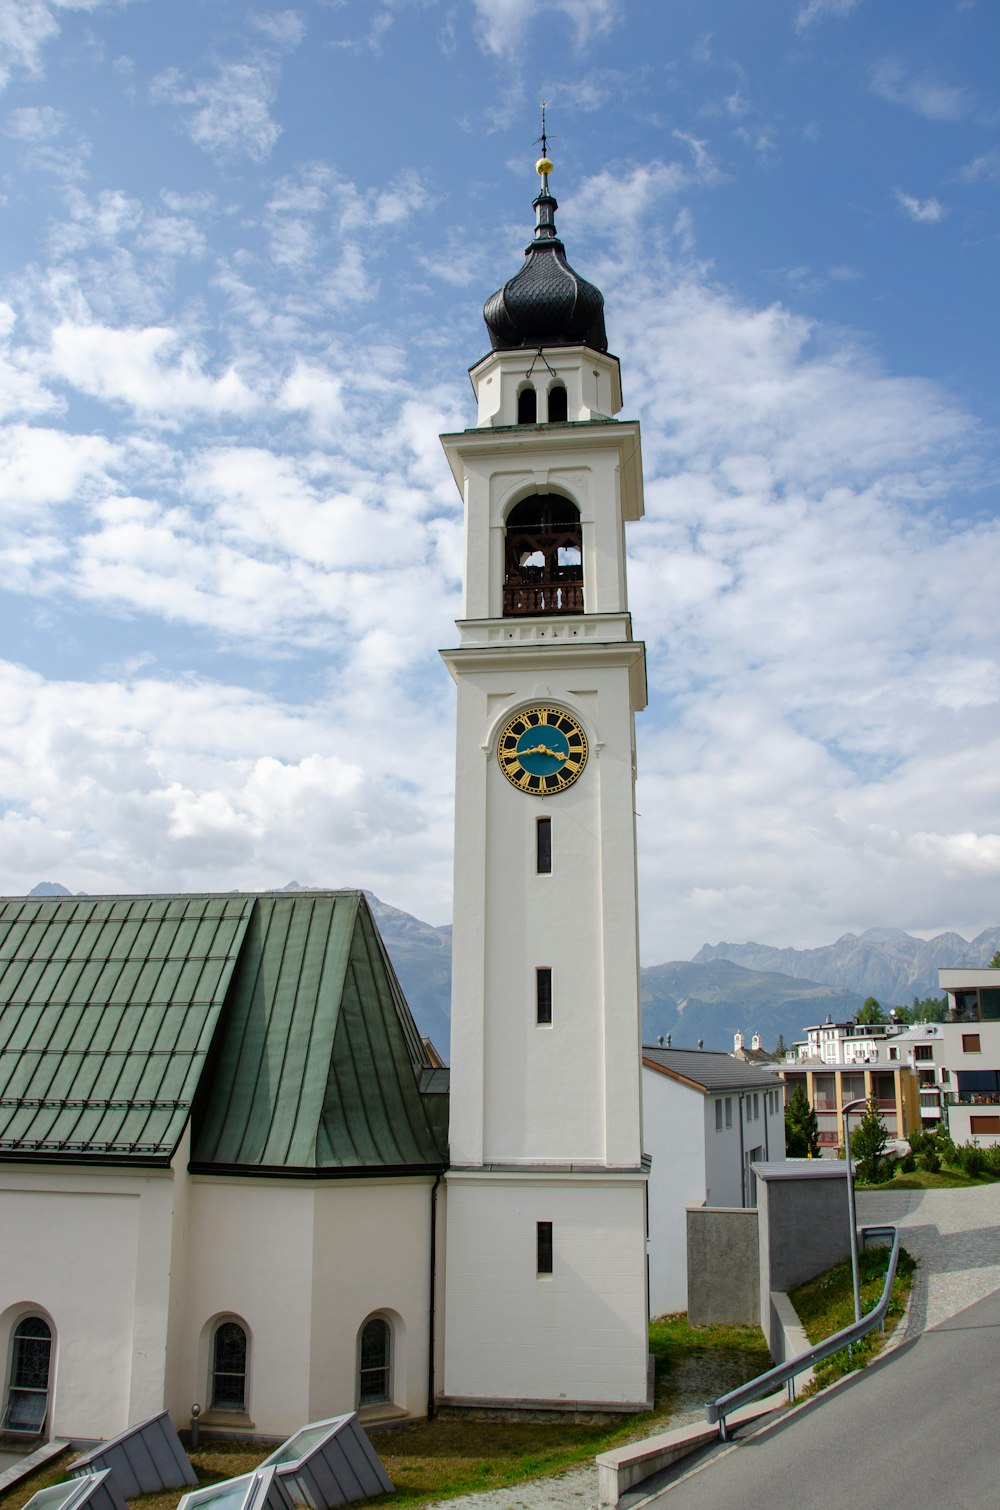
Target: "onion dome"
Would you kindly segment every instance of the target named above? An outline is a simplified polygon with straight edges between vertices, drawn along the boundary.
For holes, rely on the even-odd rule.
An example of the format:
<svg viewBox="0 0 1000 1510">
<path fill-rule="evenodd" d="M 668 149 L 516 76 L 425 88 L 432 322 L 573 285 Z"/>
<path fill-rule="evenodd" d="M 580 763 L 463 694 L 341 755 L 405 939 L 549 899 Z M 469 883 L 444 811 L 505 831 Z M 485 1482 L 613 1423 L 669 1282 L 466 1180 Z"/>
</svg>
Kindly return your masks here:
<svg viewBox="0 0 1000 1510">
<path fill-rule="evenodd" d="M 554 218 L 557 202 L 548 190 L 548 178 L 553 163 L 544 154 L 535 166 L 542 180 L 541 191 L 532 203 L 537 215 L 533 239 L 525 249 L 525 260 L 520 270 L 484 303 L 484 317 L 494 350 L 583 344 L 601 352 L 607 351 L 603 296 L 598 288 L 579 276 L 567 262 L 564 245 L 557 233 Z"/>
</svg>

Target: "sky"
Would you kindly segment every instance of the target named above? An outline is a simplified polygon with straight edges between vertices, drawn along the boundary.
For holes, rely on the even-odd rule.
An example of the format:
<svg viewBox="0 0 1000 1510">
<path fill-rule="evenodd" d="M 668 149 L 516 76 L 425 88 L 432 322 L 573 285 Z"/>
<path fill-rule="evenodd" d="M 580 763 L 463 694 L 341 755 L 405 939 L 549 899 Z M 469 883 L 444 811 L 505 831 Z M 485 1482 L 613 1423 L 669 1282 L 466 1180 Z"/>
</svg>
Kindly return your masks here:
<svg viewBox="0 0 1000 1510">
<path fill-rule="evenodd" d="M 643 961 L 679 960 L 720 939 L 810 946 L 871 927 L 972 934 L 1000 919 L 1000 674 L 997 655 L 1000 471 L 997 269 L 1000 265 L 1000 9 L 993 0 L 390 0 L 5 0 L 0 28 L 0 891 L 18 895 L 44 880 L 96 892 L 358 885 L 436 925 L 451 919 L 455 694 L 437 649 L 454 644 L 460 607 L 462 508 L 437 437 L 476 422 L 467 369 L 489 350 L 481 303 L 517 269 L 532 226 L 540 100 L 546 99 L 558 223 L 572 265 L 604 291 L 610 348 L 621 360 L 625 409 L 642 423 L 646 518 L 628 527 L 633 632 L 647 643 L 650 707 L 638 718 L 640 902 Z"/>
</svg>

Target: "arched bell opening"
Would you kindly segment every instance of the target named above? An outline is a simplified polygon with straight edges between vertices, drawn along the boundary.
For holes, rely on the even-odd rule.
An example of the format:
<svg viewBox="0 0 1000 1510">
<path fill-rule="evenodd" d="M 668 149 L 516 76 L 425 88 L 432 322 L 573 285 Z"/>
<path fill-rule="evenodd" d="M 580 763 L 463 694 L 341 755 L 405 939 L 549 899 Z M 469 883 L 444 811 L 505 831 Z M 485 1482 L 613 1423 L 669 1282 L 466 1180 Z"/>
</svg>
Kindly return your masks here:
<svg viewBox="0 0 1000 1510">
<path fill-rule="evenodd" d="M 557 383 L 550 388 L 548 394 L 548 422 L 565 422 L 568 417 L 568 407 L 567 390 L 563 385 Z"/>
<path fill-rule="evenodd" d="M 535 494 L 523 500 L 513 508 L 506 521 L 503 611 L 505 616 L 580 613 L 584 612 L 582 535 L 579 511 L 567 498 L 553 494 Z"/>
<path fill-rule="evenodd" d="M 535 424 L 537 420 L 537 394 L 534 386 L 528 385 L 518 393 L 518 424 Z"/>
</svg>

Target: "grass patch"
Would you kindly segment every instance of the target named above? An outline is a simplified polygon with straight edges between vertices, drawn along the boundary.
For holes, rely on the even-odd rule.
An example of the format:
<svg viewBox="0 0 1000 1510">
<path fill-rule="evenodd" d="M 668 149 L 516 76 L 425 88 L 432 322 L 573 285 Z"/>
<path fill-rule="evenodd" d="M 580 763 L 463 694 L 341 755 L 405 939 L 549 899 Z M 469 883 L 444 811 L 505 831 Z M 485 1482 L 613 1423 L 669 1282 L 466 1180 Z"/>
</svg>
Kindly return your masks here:
<svg viewBox="0 0 1000 1510">
<path fill-rule="evenodd" d="M 821 1342 L 854 1321 L 854 1308 L 851 1263 L 849 1259 L 789 1293 L 810 1343 Z M 815 1393 L 846 1373 L 863 1368 L 882 1348 L 903 1314 L 917 1262 L 901 1247 L 883 1333 L 875 1329 L 853 1345 L 852 1350 L 842 1349 L 816 1366 L 814 1381 L 802 1394 Z M 872 1310 L 881 1297 L 890 1250 L 886 1247 L 866 1250 L 859 1255 L 861 1306 L 863 1315 Z"/>
<path fill-rule="evenodd" d="M 771 1362 L 761 1330 L 755 1327 L 691 1326 L 684 1313 L 658 1318 L 650 1327 L 650 1350 L 657 1364 L 654 1409 L 612 1425 L 479 1421 L 466 1418 L 418 1423 L 371 1435 L 375 1447 L 397 1491 L 367 1503 L 414 1510 L 438 1499 L 516 1484 L 528 1479 L 546 1476 L 592 1460 L 595 1454 L 667 1428 L 678 1408 L 694 1399 L 699 1403 L 765 1370 Z M 273 1449 L 274 1444 L 229 1440 L 206 1442 L 190 1456 L 201 1486 L 249 1472 Z M 35 1491 L 67 1477 L 65 1460 L 0 1499 L 0 1510 L 19 1510 Z M 175 1510 L 181 1492 L 172 1491 L 131 1500 L 132 1510 Z"/>
<path fill-rule="evenodd" d="M 990 1185 L 997 1182 L 997 1177 L 989 1174 L 972 1177 L 955 1168 L 943 1167 L 939 1172 L 931 1172 L 919 1169 L 909 1173 L 900 1173 L 890 1180 L 878 1183 L 867 1183 L 856 1181 L 856 1189 L 886 1191 L 894 1189 L 907 1190 L 963 1188 Z"/>
</svg>

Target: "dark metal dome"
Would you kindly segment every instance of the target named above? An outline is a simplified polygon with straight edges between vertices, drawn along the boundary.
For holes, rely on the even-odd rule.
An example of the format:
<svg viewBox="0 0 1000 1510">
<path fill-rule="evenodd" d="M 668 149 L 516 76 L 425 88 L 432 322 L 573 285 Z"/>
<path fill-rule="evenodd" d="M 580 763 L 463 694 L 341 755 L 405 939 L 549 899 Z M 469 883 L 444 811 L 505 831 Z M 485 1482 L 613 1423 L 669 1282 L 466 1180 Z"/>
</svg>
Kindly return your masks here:
<svg viewBox="0 0 1000 1510">
<path fill-rule="evenodd" d="M 533 203 L 537 215 L 534 237 L 525 250 L 525 262 L 517 273 L 484 303 L 484 317 L 494 349 L 585 344 L 604 353 L 607 349 L 603 294 L 593 285 L 579 276 L 566 261 L 564 245 L 557 235 L 554 219 L 557 201 L 549 192 L 545 173 L 542 190 Z"/>
</svg>

